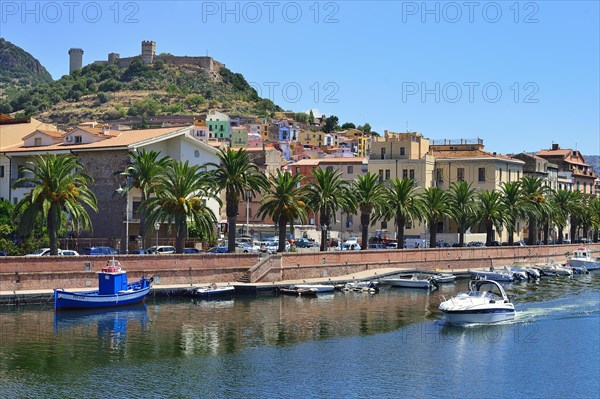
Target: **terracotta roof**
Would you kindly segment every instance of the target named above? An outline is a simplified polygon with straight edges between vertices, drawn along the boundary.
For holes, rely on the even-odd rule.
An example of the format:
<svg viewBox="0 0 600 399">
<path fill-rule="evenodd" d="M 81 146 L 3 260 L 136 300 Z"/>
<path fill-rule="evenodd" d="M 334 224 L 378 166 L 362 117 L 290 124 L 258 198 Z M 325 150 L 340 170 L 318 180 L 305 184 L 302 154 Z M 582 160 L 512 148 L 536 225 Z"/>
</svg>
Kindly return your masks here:
<svg viewBox="0 0 600 399">
<path fill-rule="evenodd" d="M 52 137 L 59 138 L 66 132 L 58 130 L 56 130 L 58 131 L 37 129 L 36 131 L 37 131 Z"/>
<path fill-rule="evenodd" d="M 329 158 L 324 158 L 306 159 L 300 160 L 293 165 L 296 166 L 316 166 L 320 164 L 341 164 L 358 163 L 362 164 L 362 163 L 366 162 L 366 158 L 360 157 L 331 157 Z"/>
<path fill-rule="evenodd" d="M 543 150 L 536 153 L 536 155 L 541 156 L 561 156 L 566 157 L 566 156 L 571 154 L 573 150 L 567 149 L 559 149 L 557 150 Z"/>
<path fill-rule="evenodd" d="M 139 144 L 145 141 L 155 139 L 167 134 L 179 131 L 182 127 L 172 128 L 147 129 L 120 131 L 112 131 L 110 136 L 105 139 L 98 142 L 82 144 L 67 144 L 61 143 L 48 146 L 33 147 L 14 146 L 3 150 L 7 152 L 25 152 L 29 151 L 46 152 L 56 150 L 88 150 L 108 148 L 121 148 L 125 149 L 136 144 Z M 111 135 L 116 132 L 119 135 Z"/>
<path fill-rule="evenodd" d="M 57 130 L 54 125 L 47 124 L 33 118 L 32 117 L 29 123 L 9 124 L 0 126 L 0 149 L 8 148 L 13 146 L 22 145 L 24 137 L 39 129 L 46 130 Z"/>
<path fill-rule="evenodd" d="M 500 159 L 520 163 L 524 163 L 523 161 L 516 159 L 510 157 L 502 154 L 495 154 L 480 150 L 457 150 L 437 151 L 433 150 L 435 151 L 431 151 L 431 155 L 438 159 L 482 159 L 480 158 Z"/>
</svg>

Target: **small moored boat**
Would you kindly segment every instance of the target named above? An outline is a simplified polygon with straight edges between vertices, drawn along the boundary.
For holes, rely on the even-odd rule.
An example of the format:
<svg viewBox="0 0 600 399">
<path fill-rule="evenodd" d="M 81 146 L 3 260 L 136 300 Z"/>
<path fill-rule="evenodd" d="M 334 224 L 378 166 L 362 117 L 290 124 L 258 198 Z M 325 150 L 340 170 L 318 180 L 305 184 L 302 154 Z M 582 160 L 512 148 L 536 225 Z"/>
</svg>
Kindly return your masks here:
<svg viewBox="0 0 600 399">
<path fill-rule="evenodd" d="M 190 292 L 192 296 L 197 297 L 205 298 L 210 297 L 219 297 L 231 295 L 234 293 L 235 289 L 234 287 L 230 285 L 222 286 L 218 286 L 214 283 L 207 286 L 203 286 L 193 287 Z"/>
<path fill-rule="evenodd" d="M 435 274 L 432 276 L 435 282 L 439 284 L 451 283 L 455 281 L 456 277 L 455 275 L 448 273 L 438 273 L 440 274 Z"/>
<path fill-rule="evenodd" d="M 515 317 L 515 310 L 514 305 L 507 296 L 503 288 L 498 282 L 491 280 L 472 280 L 469 284 L 469 291 L 460 293 L 456 296 L 444 301 L 439 305 L 439 309 L 444 313 L 446 322 L 450 324 L 491 323 L 510 320 Z"/>
<path fill-rule="evenodd" d="M 292 287 L 294 287 L 298 289 L 303 289 L 308 290 L 315 289 L 319 293 L 333 292 L 335 288 L 335 286 L 333 285 L 319 284 L 297 284 Z"/>
<path fill-rule="evenodd" d="M 491 280 L 505 282 L 512 282 L 514 279 L 513 274 L 505 271 L 498 271 L 498 272 L 490 270 L 491 271 L 477 270 L 469 270 L 473 279 Z"/>
<path fill-rule="evenodd" d="M 577 267 L 579 268 L 583 266 L 586 271 L 590 271 L 600 269 L 600 258 L 593 258 L 591 254 L 591 250 L 584 247 L 581 247 L 574 251 L 572 257 L 568 261 L 569 266 L 573 268 Z"/>
<path fill-rule="evenodd" d="M 316 288 L 299 288 L 295 286 L 291 286 L 287 287 L 281 287 L 277 289 L 280 294 L 286 295 L 302 297 L 316 297 L 318 292 Z"/>
<path fill-rule="evenodd" d="M 81 309 L 102 308 L 135 304 L 143 301 L 151 288 L 153 277 L 147 278 L 143 276 L 138 281 L 128 284 L 126 272 L 122 270 L 118 261 L 114 259 L 107 261 L 107 265 L 98 275 L 99 289 L 95 291 L 81 292 L 71 292 L 58 289 L 54 290 L 54 310 L 73 309 Z"/>
<path fill-rule="evenodd" d="M 394 287 L 415 288 L 422 288 L 426 289 L 437 288 L 437 283 L 433 277 L 419 276 L 415 274 L 408 274 L 404 275 L 401 275 L 397 278 L 387 278 L 381 279 L 382 283 L 388 284 Z"/>
<path fill-rule="evenodd" d="M 550 263 L 540 266 L 540 270 L 543 275 L 550 276 L 572 276 L 573 272 L 572 267 L 566 267 L 560 264 L 550 260 Z"/>
</svg>

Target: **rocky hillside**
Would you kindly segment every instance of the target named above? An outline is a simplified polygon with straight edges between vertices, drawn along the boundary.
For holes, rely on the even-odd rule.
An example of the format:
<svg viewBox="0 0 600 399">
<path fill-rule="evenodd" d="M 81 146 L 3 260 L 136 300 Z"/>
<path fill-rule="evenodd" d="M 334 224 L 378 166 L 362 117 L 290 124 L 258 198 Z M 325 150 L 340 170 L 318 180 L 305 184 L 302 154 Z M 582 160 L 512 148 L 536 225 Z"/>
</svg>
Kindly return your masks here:
<svg viewBox="0 0 600 399">
<path fill-rule="evenodd" d="M 40 63 L 40 62 L 27 52 L 2 38 L 0 38 L 0 100 L 16 93 L 24 88 L 32 87 L 40 84 L 52 82 L 52 77 L 48 72 Z"/>
<path fill-rule="evenodd" d="M 217 73 L 207 71 L 195 65 L 169 65 L 159 60 L 150 65 L 144 65 L 137 60 L 126 68 L 121 68 L 116 65 L 92 64 L 52 82 L 39 85 L 11 96 L 4 103 L 5 108 L 57 124 L 73 124 L 87 120 L 94 120 L 106 122 L 132 117 L 149 117 L 161 115 L 197 115 L 205 113 L 210 109 L 218 109 L 228 113 L 243 116 L 262 116 L 268 113 L 272 114 L 282 110 L 269 100 L 261 99 L 241 74 L 232 72 L 223 66 Z M 0 112 L 4 111 L 0 101 Z"/>
<path fill-rule="evenodd" d="M 584 158 L 587 164 L 591 166 L 593 168 L 597 175 L 600 175 L 600 155 L 584 155 Z"/>
</svg>

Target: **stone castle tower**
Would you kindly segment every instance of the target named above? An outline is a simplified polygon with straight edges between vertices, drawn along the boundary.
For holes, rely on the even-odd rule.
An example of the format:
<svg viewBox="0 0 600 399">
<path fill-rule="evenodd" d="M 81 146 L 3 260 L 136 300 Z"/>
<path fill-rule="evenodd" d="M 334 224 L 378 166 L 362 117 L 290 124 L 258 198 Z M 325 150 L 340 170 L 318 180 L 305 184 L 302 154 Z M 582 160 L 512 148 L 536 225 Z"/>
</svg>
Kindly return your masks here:
<svg viewBox="0 0 600 399">
<path fill-rule="evenodd" d="M 152 64 L 154 59 L 156 48 L 156 42 L 154 41 L 142 41 L 142 51 L 141 55 L 142 63 L 146 65 L 151 64 Z"/>
<path fill-rule="evenodd" d="M 77 48 L 71 48 L 68 53 L 70 57 L 69 68 L 69 73 L 72 73 L 74 70 L 83 68 L 82 67 L 83 49 Z"/>
</svg>

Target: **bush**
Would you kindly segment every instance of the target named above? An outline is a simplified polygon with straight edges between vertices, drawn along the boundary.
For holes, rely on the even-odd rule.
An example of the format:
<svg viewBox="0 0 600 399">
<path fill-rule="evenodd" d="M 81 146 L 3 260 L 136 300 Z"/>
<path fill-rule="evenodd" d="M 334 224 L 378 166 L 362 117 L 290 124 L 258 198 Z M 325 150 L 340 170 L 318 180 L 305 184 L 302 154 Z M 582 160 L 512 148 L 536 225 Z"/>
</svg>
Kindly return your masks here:
<svg viewBox="0 0 600 399">
<path fill-rule="evenodd" d="M 112 98 L 112 96 L 103 92 L 101 92 L 97 94 L 97 97 L 100 103 L 102 104 L 107 102 L 111 100 Z"/>
</svg>

